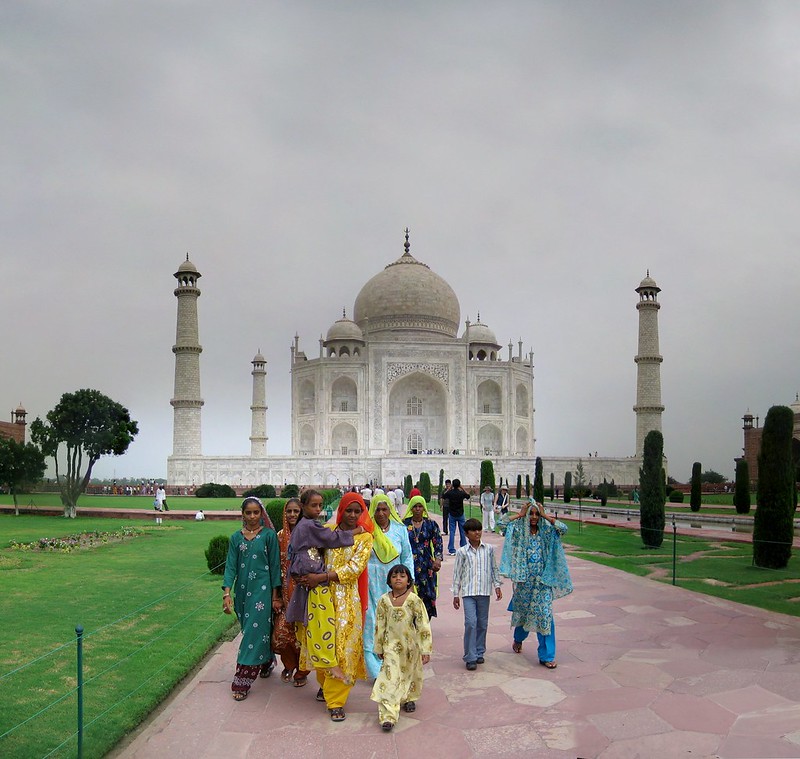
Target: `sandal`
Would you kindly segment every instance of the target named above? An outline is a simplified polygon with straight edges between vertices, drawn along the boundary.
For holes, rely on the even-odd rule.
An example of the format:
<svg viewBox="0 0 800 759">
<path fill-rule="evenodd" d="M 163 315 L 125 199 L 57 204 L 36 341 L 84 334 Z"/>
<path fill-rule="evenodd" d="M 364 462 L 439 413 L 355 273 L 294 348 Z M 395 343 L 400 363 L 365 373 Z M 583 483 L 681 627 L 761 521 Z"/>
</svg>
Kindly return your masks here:
<svg viewBox="0 0 800 759">
<path fill-rule="evenodd" d="M 540 659 L 540 664 L 545 667 L 552 670 L 556 668 L 558 664 L 554 661 L 541 661 Z"/>
<path fill-rule="evenodd" d="M 280 677 L 282 682 L 287 683 L 291 681 L 293 674 L 293 670 L 287 669 L 289 668 L 284 668 L 281 673 Z"/>
<path fill-rule="evenodd" d="M 385 732 L 390 732 L 393 728 L 394 727 L 393 723 L 387 721 L 387 722 L 382 723 L 381 727 L 384 733 Z"/>
<path fill-rule="evenodd" d="M 402 705 L 403 710 L 407 713 L 411 713 L 415 712 L 416 706 L 415 701 L 409 701 Z"/>
<path fill-rule="evenodd" d="M 341 722 L 345 720 L 346 716 L 343 708 L 339 707 L 335 708 L 329 709 L 330 717 L 333 722 Z"/>
<path fill-rule="evenodd" d="M 514 641 L 512 646 L 512 650 L 517 654 L 521 653 L 522 647 L 522 642 L 518 642 Z"/>
<path fill-rule="evenodd" d="M 297 688 L 305 686 L 307 683 L 307 675 L 298 677 L 296 674 L 293 682 L 293 686 Z"/>
<path fill-rule="evenodd" d="M 260 678 L 269 678 L 271 675 L 273 670 L 276 665 L 276 661 L 274 658 L 269 664 L 263 665 L 259 674 Z"/>
<path fill-rule="evenodd" d="M 244 701 L 247 698 L 248 694 L 247 692 L 237 691 L 233 693 L 233 699 L 238 702 Z"/>
<path fill-rule="evenodd" d="M 319 702 L 324 702 L 325 700 L 324 692 L 322 687 L 320 687 L 315 696 L 315 699 Z"/>
</svg>

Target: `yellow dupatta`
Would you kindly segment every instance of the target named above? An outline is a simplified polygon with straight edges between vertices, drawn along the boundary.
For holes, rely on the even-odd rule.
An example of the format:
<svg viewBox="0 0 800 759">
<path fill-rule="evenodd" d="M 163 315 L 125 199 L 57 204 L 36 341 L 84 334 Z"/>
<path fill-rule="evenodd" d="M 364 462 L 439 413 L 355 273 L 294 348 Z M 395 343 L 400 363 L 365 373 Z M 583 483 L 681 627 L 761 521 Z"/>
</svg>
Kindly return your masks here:
<svg viewBox="0 0 800 759">
<path fill-rule="evenodd" d="M 393 502 L 386 494 L 379 494 L 371 498 L 369 509 L 369 515 L 375 525 L 375 529 L 373 535 L 373 550 L 378 559 L 385 565 L 395 560 L 399 555 L 399 550 L 378 525 L 374 518 L 375 510 L 376 506 L 380 503 L 385 503 L 389 509 L 389 519 L 394 521 L 402 525 L 402 521 L 397 513 Z"/>
</svg>

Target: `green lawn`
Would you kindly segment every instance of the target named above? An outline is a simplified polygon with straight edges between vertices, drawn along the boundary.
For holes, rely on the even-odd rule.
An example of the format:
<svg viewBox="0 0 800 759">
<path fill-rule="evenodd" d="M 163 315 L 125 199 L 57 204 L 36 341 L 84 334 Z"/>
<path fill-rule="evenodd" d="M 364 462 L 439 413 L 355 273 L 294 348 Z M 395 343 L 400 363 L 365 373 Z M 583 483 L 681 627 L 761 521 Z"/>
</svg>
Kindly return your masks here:
<svg viewBox="0 0 800 759">
<path fill-rule="evenodd" d="M 203 551 L 212 535 L 232 533 L 236 525 L 208 522 L 177 522 L 159 527 L 120 519 L 84 518 L 68 520 L 58 517 L 0 515 L 0 615 L 5 622 L 0 631 L 0 736 L 27 719 L 31 720 L 0 740 L 0 757 L 75 756 L 76 740 L 68 738 L 76 729 L 76 698 L 74 693 L 47 709 L 76 686 L 75 625 L 85 627 L 85 757 L 101 757 L 156 706 L 221 637 L 231 631 L 231 618 L 220 613 L 221 577 L 209 575 Z M 110 531 L 127 524 L 143 530 L 144 535 L 69 553 L 43 553 L 8 549 L 11 540 L 28 541 L 86 530 Z M 37 664 L 22 667 L 39 657 Z"/>
<path fill-rule="evenodd" d="M 749 543 L 719 542 L 678 535 L 676 543 L 676 585 L 699 592 L 795 616 L 800 616 L 800 580 L 798 576 L 798 558 L 792 557 L 786 570 L 768 570 L 752 566 L 752 547 Z M 664 542 L 659 549 L 644 549 L 638 531 L 594 525 L 584 525 L 581 533 L 570 523 L 570 530 L 563 539 L 573 555 L 655 580 L 671 583 L 673 554 L 672 534 L 666 532 Z"/>
<path fill-rule="evenodd" d="M 121 509 L 119 508 L 133 508 L 153 511 L 153 496 L 88 495 L 84 494 L 79 497 L 78 507 Z M 169 496 L 167 500 L 168 505 L 171 510 L 236 510 L 240 509 L 242 498 L 199 498 L 192 496 Z M 40 507 L 56 507 L 61 508 L 61 501 L 59 495 L 55 493 L 35 493 L 18 495 L 18 505 L 23 512 Z M 13 505 L 13 496 L 3 493 L 0 497 L 0 504 L 6 504 Z"/>
</svg>

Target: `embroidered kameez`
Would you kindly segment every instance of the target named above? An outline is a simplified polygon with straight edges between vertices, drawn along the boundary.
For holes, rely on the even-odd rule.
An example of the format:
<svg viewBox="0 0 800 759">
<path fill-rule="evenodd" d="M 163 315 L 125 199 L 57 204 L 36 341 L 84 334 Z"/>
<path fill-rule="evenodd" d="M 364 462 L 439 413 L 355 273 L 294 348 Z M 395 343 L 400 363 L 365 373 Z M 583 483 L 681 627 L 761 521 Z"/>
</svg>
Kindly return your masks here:
<svg viewBox="0 0 800 759">
<path fill-rule="evenodd" d="M 442 561 L 443 555 L 443 542 L 438 525 L 427 516 L 427 509 L 423 513 L 423 521 L 419 528 L 414 527 L 411 516 L 403 520 L 407 530 L 413 558 L 416 591 L 424 603 L 429 618 L 437 616 L 436 607 L 436 602 L 438 590 L 438 575 L 434 570 L 434 560 Z"/>
<path fill-rule="evenodd" d="M 237 665 L 241 665 L 242 671 L 236 674 L 241 683 L 234 682 L 234 690 L 247 690 L 252 682 L 248 668 L 268 665 L 272 660 L 271 639 L 272 595 L 273 589 L 281 585 L 280 561 L 276 534 L 272 529 L 265 527 L 254 537 L 248 541 L 240 530 L 230 537 L 223 587 L 231 588 L 234 595 L 233 608 L 242 629 L 242 639 L 237 657 Z"/>
<path fill-rule="evenodd" d="M 426 608 L 421 599 L 413 593 L 408 594 L 402 606 L 396 607 L 392 604 L 391 593 L 386 593 L 379 600 L 376 611 L 375 652 L 383 655 L 383 665 L 373 687 L 370 698 L 379 704 L 379 723 L 396 723 L 401 703 L 418 700 L 421 694 L 424 677 L 421 656 L 432 654 L 432 636 Z"/>
</svg>

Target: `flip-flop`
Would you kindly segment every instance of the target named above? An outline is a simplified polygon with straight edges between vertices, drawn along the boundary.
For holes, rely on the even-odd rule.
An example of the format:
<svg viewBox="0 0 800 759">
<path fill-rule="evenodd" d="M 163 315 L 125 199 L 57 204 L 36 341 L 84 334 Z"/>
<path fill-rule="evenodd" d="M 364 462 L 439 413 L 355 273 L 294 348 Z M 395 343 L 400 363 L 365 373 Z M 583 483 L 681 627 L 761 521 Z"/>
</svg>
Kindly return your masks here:
<svg viewBox="0 0 800 759">
<path fill-rule="evenodd" d="M 292 680 L 293 670 L 287 669 L 289 668 L 284 668 L 281 673 L 280 678 L 282 682 L 287 683 Z"/>
<path fill-rule="evenodd" d="M 333 722 L 341 722 L 346 719 L 346 715 L 343 708 L 340 707 L 336 708 L 329 709 L 330 717 Z"/>
<path fill-rule="evenodd" d="M 545 667 L 552 670 L 556 668 L 557 666 L 556 662 L 552 661 L 541 661 L 540 659 L 540 664 Z"/>
<path fill-rule="evenodd" d="M 315 699 L 319 702 L 324 702 L 325 700 L 324 691 L 323 693 L 323 688 L 320 687 L 318 691 L 315 696 Z"/>
<path fill-rule="evenodd" d="M 293 682 L 293 686 L 297 688 L 305 686 L 307 683 L 307 676 L 297 677 L 296 675 Z"/>
<path fill-rule="evenodd" d="M 518 642 L 514 641 L 512 646 L 512 650 L 517 654 L 521 653 L 522 647 L 522 642 Z"/>
<path fill-rule="evenodd" d="M 237 691 L 239 692 L 233 692 L 233 699 L 238 702 L 240 702 L 246 699 L 249 693 L 245 692 Z"/>
</svg>

